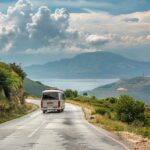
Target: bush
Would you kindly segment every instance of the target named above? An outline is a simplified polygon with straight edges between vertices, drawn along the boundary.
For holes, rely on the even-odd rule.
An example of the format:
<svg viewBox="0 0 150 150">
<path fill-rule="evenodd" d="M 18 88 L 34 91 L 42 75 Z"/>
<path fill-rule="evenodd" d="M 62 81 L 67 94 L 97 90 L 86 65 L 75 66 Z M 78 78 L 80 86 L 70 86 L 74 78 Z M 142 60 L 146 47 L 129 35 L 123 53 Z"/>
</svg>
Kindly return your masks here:
<svg viewBox="0 0 150 150">
<path fill-rule="evenodd" d="M 118 101 L 117 102 L 116 107 L 117 119 L 118 119 L 124 122 L 130 123 L 134 121 L 135 120 L 144 121 L 144 115 L 145 107 L 143 102 L 141 102 L 134 100 L 135 99 L 127 95 L 123 95 L 121 96 L 120 96 Z"/>
<path fill-rule="evenodd" d="M 66 98 L 74 98 L 78 96 L 78 92 L 75 90 L 68 89 L 64 91 Z"/>
<path fill-rule="evenodd" d="M 17 63 L 10 63 L 10 66 L 13 70 L 15 72 L 22 78 L 23 81 L 26 76 L 26 73 L 22 70 L 21 66 L 16 64 Z"/>
<path fill-rule="evenodd" d="M 101 107 L 97 107 L 96 109 L 95 107 L 95 111 L 98 115 L 99 114 L 103 115 L 108 112 L 107 111 L 105 108 Z"/>
<path fill-rule="evenodd" d="M 134 129 L 136 133 L 142 135 L 142 136 L 150 138 L 150 128 L 144 127 L 140 127 L 142 128 L 138 128 Z"/>
<path fill-rule="evenodd" d="M 134 127 L 143 127 L 144 125 L 144 121 L 134 120 L 131 125 Z"/>
<path fill-rule="evenodd" d="M 113 104 L 114 103 L 116 103 L 118 99 L 115 97 L 109 97 L 104 100 L 108 101 Z"/>
<path fill-rule="evenodd" d="M 85 92 L 84 91 L 83 96 L 88 96 L 88 94 L 89 93 Z"/>
<path fill-rule="evenodd" d="M 96 100 L 96 97 L 94 96 L 91 97 L 93 98 L 91 99 Z"/>
<path fill-rule="evenodd" d="M 146 126 L 150 126 L 150 111 L 149 110 L 145 111 L 145 115 L 144 113 L 145 117 L 145 124 Z"/>
</svg>

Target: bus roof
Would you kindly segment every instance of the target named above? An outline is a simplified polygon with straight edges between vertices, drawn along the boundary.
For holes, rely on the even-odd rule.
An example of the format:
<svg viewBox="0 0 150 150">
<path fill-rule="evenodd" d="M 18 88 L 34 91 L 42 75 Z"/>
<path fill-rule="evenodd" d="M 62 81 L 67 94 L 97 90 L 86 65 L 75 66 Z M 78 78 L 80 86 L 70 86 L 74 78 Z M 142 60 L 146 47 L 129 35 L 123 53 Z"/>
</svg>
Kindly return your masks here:
<svg viewBox="0 0 150 150">
<path fill-rule="evenodd" d="M 64 93 L 63 91 L 59 90 L 45 90 L 41 93 L 49 93 L 53 92 Z"/>
</svg>

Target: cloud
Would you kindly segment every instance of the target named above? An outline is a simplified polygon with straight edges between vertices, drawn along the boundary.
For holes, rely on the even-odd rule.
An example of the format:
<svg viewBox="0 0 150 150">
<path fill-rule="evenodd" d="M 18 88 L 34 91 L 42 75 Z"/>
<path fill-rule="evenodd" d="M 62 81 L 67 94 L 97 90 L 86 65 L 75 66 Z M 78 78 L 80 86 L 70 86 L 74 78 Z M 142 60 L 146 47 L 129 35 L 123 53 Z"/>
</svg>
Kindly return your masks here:
<svg viewBox="0 0 150 150">
<path fill-rule="evenodd" d="M 105 44 L 109 42 L 110 41 L 110 37 L 103 36 L 97 35 L 90 35 L 86 38 L 86 42 L 90 45 L 95 46 L 100 46 Z"/>
<path fill-rule="evenodd" d="M 32 18 L 32 22 L 27 24 L 27 30 L 29 34 L 29 37 L 33 44 L 34 42 L 36 46 L 40 47 L 40 45 L 46 46 L 47 45 L 53 44 L 55 41 L 59 43 L 60 41 L 64 40 L 69 33 L 68 29 L 69 23 L 68 18 L 69 20 L 69 14 L 66 9 L 63 8 L 59 9 L 56 10 L 55 13 L 51 13 L 51 12 L 48 7 L 44 6 L 41 6 L 38 11 L 38 12 L 33 15 Z M 71 34 L 70 35 L 71 37 Z"/>
<path fill-rule="evenodd" d="M 139 19 L 137 18 L 125 18 L 124 21 L 129 22 L 139 22 Z"/>
<path fill-rule="evenodd" d="M 74 38 L 77 38 L 78 34 L 77 30 L 69 29 L 69 18 L 70 16 L 67 10 L 63 8 L 59 9 L 56 9 L 54 13 L 52 13 L 50 9 L 46 6 L 43 6 L 39 7 L 38 11 L 36 12 L 33 7 L 33 6 L 30 1 L 26 0 L 20 0 L 13 6 L 9 7 L 6 14 L 1 13 L 0 16 L 0 23 L 1 27 L 0 28 L 0 50 L 5 51 L 25 51 L 28 49 L 36 50 L 46 46 L 49 47 L 49 50 L 53 47 L 55 51 L 55 46 L 62 48 L 67 46 L 65 45 L 71 43 Z"/>
<path fill-rule="evenodd" d="M 41 7 L 40 7 L 37 13 L 32 16 L 32 22 L 27 24 L 27 29 L 29 33 L 30 38 L 34 38 L 38 37 L 43 36 L 44 40 L 46 40 L 48 38 L 52 38 L 57 36 L 61 36 L 61 34 L 65 34 L 67 27 L 68 29 L 69 22 L 68 24 L 69 14 L 66 9 L 62 8 L 63 9 L 57 9 L 54 14 L 51 14 L 51 12 L 48 7 L 44 6 L 43 6 Z"/>
<path fill-rule="evenodd" d="M 102 46 L 103 50 L 108 48 L 109 49 L 121 49 L 121 47 L 127 47 L 129 48 L 133 46 L 144 45 L 148 43 L 149 42 L 147 37 L 150 35 L 150 20 L 149 22 L 150 16 L 150 11 L 147 11 L 143 12 L 139 12 L 123 15 L 112 15 L 108 13 L 104 12 L 98 13 L 93 13 L 71 14 L 70 21 L 70 27 L 75 28 L 81 32 L 88 33 L 89 36 L 87 37 L 86 41 L 91 45 L 95 46 L 95 45 L 99 44 L 99 46 Z"/>
<path fill-rule="evenodd" d="M 120 14 L 124 14 L 136 12 L 141 12 L 147 10 L 149 10 L 150 2 L 150 1 L 146 0 L 140 1 L 136 0 L 130 1 L 132 0 L 122 0 L 124 1 L 116 0 L 50 0 L 52 1 L 46 0 L 42 0 L 40 1 L 34 0 L 31 1 L 35 4 L 34 5 L 40 6 L 44 4 L 45 5 L 47 5 L 53 8 L 58 8 L 63 7 L 68 8 L 72 11 L 70 12 L 84 12 L 86 11 L 82 8 L 86 8 L 90 10 L 97 11 L 95 12 L 102 11 L 109 12 L 109 13 L 117 15 Z"/>
<path fill-rule="evenodd" d="M 26 30 L 26 26 L 27 22 L 31 21 L 31 14 L 33 10 L 32 5 L 29 1 L 25 0 L 20 0 L 12 7 L 10 6 L 7 11 L 7 14 L 3 14 L 3 13 L 0 14 L 0 18 L 2 18 L 0 21 L 0 26 L 1 24 L 0 31 L 0 42 L 1 44 L 0 49 L 4 50 L 2 51 L 7 51 L 12 49 L 16 47 L 16 44 L 18 44 L 18 48 L 21 43 L 21 39 L 27 39 L 27 34 L 28 34 Z M 10 45 L 12 46 L 7 46 Z"/>
<path fill-rule="evenodd" d="M 40 54 L 44 55 L 58 53 L 77 53 L 93 51 L 100 50 L 116 50 L 124 48 L 132 49 L 133 47 L 137 47 L 143 45 L 143 47 L 149 43 L 150 39 L 150 11 L 141 12 L 137 12 L 129 14 L 119 15 L 113 15 L 106 12 L 95 12 L 85 8 L 83 9 L 89 13 L 70 13 L 64 8 L 56 9 L 54 12 L 50 10 L 48 6 L 40 6 L 37 10 L 30 1 L 26 0 L 19 0 L 15 5 L 8 8 L 7 13 L 0 13 L 0 51 L 7 53 L 17 53 L 30 55 L 33 54 Z"/>
</svg>

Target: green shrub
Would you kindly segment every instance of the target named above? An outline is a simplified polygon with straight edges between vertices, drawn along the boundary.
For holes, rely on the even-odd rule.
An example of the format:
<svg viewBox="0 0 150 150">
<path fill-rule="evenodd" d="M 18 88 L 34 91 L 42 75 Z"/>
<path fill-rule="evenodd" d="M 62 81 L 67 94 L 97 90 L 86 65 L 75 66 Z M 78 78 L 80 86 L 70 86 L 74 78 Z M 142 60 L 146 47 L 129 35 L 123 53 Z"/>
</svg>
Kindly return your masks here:
<svg viewBox="0 0 150 150">
<path fill-rule="evenodd" d="M 88 96 L 88 94 L 89 93 L 85 92 L 84 91 L 83 96 Z"/>
<path fill-rule="evenodd" d="M 66 98 L 74 98 L 78 96 L 78 92 L 75 90 L 68 89 L 64 91 Z"/>
<path fill-rule="evenodd" d="M 95 107 L 95 111 L 98 115 L 99 114 L 103 115 L 108 112 L 107 111 L 105 108 L 101 107 L 97 107 L 96 109 Z"/>
<path fill-rule="evenodd" d="M 144 121 L 146 126 L 149 126 L 150 128 L 150 112 L 147 108 L 147 112 L 146 110 L 144 114 L 145 116 L 145 121 Z"/>
<path fill-rule="evenodd" d="M 91 99 L 96 100 L 96 97 L 94 96 L 91 97 L 93 98 Z"/>
<path fill-rule="evenodd" d="M 22 70 L 21 66 L 16 64 L 17 63 L 10 63 L 10 66 L 13 70 L 15 72 L 22 78 L 23 81 L 26 76 L 26 73 Z"/>
<path fill-rule="evenodd" d="M 143 127 L 144 125 L 144 121 L 136 120 L 134 120 L 131 125 L 134 127 Z"/>
<path fill-rule="evenodd" d="M 135 120 L 144 121 L 144 115 L 145 107 L 143 102 L 141 102 L 134 100 L 135 99 L 127 95 L 121 95 L 118 100 L 116 105 L 116 109 L 117 117 L 118 119 L 124 122 L 130 123 L 134 121 Z"/>
<path fill-rule="evenodd" d="M 133 131 L 134 129 L 136 133 L 142 135 L 142 136 L 150 138 L 150 128 L 144 127 L 140 128 L 134 128 Z"/>
<path fill-rule="evenodd" d="M 116 103 L 118 99 L 115 97 L 109 97 L 104 100 L 108 101 L 113 104 L 114 103 Z"/>
</svg>

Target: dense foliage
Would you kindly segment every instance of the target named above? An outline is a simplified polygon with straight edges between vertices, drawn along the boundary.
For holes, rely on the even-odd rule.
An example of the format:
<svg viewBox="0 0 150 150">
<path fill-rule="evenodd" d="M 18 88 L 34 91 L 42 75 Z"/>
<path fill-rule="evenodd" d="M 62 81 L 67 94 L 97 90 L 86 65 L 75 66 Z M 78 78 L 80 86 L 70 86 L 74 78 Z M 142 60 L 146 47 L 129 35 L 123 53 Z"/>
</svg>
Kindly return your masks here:
<svg viewBox="0 0 150 150">
<path fill-rule="evenodd" d="M 22 70 L 21 66 L 16 64 L 17 63 L 10 63 L 10 66 L 13 70 L 15 72 L 22 78 L 22 81 L 26 76 L 27 74 Z"/>
<path fill-rule="evenodd" d="M 68 89 L 64 91 L 66 98 L 74 98 L 78 96 L 78 92 L 75 90 Z"/>
<path fill-rule="evenodd" d="M 1 90 L 3 89 L 5 94 L 8 99 L 12 98 L 11 97 L 11 91 L 17 89 L 15 88 L 19 88 L 21 85 L 22 84 L 20 76 L 19 76 L 7 65 L 3 63 L 0 63 L 0 84 Z"/>
<path fill-rule="evenodd" d="M 89 96 L 79 96 L 75 98 L 70 98 L 69 102 L 70 101 L 73 103 L 83 106 L 83 108 L 87 108 L 91 110 L 91 114 L 95 116 L 94 118 L 96 118 L 94 122 L 94 123 L 98 123 L 105 126 L 107 129 L 119 131 L 128 131 L 137 133 L 150 138 L 150 107 L 142 102 L 143 101 L 138 101 L 131 97 L 127 95 L 121 95 L 119 98 L 115 97 L 110 97 L 103 99 L 97 99 L 95 96 L 94 98 Z"/>
<path fill-rule="evenodd" d="M 133 98 L 127 95 L 122 95 L 122 97 L 121 95 L 117 101 L 116 106 L 116 108 L 117 118 L 122 121 L 125 122 L 130 123 L 136 120 L 138 120 L 142 122 L 143 120 L 144 122 L 144 116 L 145 106 L 143 102 L 139 101 L 137 101 Z"/>
<path fill-rule="evenodd" d="M 0 62 L 0 116 L 3 115 L 8 112 L 13 111 L 14 111 L 19 108 L 24 104 L 24 94 L 22 84 L 22 76 L 21 76 L 12 69 L 12 67 L 9 67 L 11 66 L 4 63 Z"/>
<path fill-rule="evenodd" d="M 88 94 L 89 93 L 85 92 L 84 91 L 83 96 L 88 96 Z"/>
</svg>

